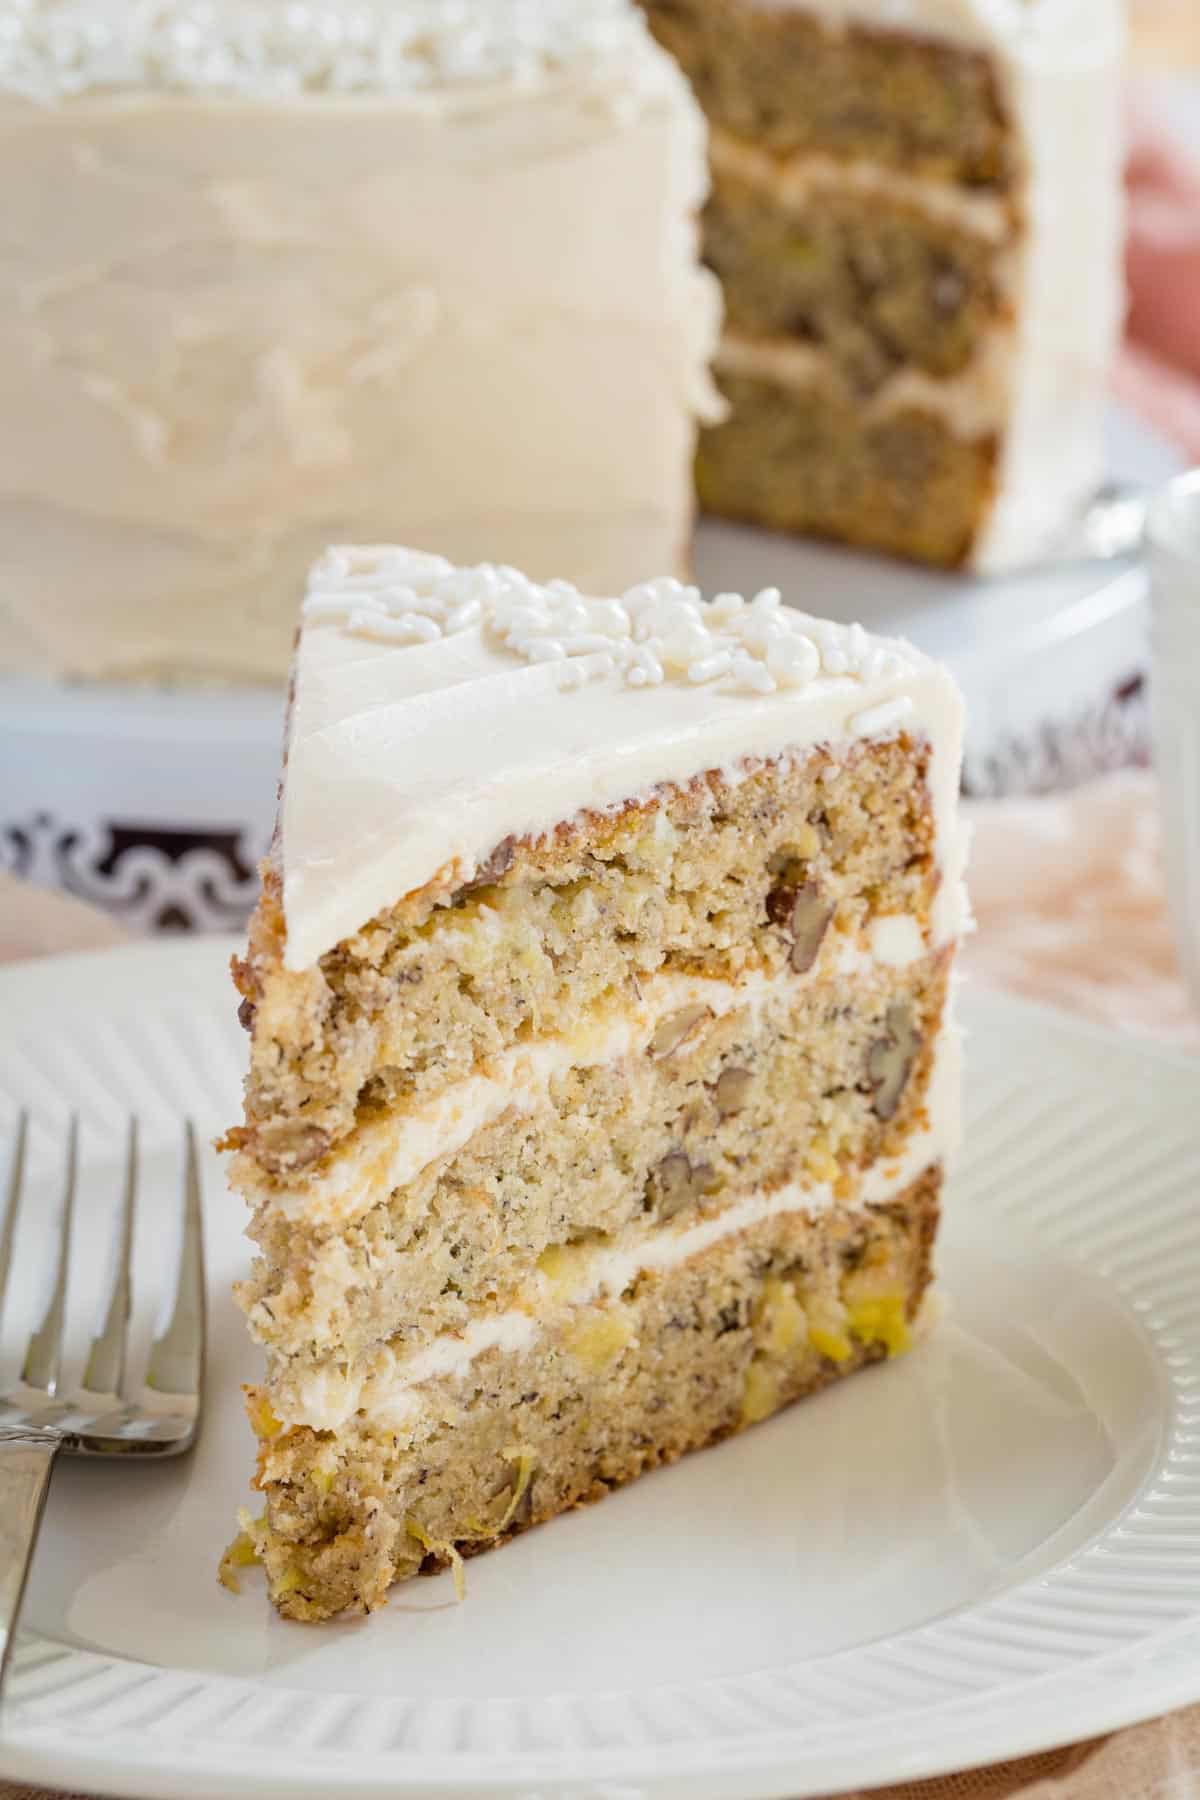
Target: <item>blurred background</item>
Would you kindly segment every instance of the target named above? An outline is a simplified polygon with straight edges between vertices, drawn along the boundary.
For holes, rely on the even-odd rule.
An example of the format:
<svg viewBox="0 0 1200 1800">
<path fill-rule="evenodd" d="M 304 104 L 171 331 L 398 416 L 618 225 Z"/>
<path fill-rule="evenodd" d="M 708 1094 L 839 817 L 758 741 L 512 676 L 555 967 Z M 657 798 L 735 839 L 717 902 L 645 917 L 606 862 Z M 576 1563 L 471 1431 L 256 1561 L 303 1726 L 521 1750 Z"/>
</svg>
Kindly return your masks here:
<svg viewBox="0 0 1200 1800">
<path fill-rule="evenodd" d="M 1191 65 L 1200 67 L 1200 16 L 1190 0 L 1135 0 L 1134 21 L 1134 48 L 1137 61 L 1150 68 L 1160 69 Z"/>
</svg>

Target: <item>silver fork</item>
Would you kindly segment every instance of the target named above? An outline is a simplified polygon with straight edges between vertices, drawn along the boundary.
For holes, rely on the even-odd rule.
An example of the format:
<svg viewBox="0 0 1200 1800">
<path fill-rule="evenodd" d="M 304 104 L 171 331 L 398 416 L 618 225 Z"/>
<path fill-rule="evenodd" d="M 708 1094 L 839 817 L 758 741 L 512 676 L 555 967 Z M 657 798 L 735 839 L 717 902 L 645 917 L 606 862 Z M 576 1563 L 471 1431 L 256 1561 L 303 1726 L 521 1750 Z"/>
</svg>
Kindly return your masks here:
<svg viewBox="0 0 1200 1800">
<path fill-rule="evenodd" d="M 195 1134 L 190 1122 L 185 1127 L 181 1252 L 166 1320 L 154 1340 L 139 1382 L 128 1379 L 127 1342 L 132 1305 L 132 1259 L 138 1178 L 137 1120 L 129 1122 L 122 1198 L 112 1281 L 78 1386 L 63 1382 L 63 1344 L 78 1166 L 79 1121 L 73 1116 L 67 1135 L 52 1289 L 40 1322 L 30 1339 L 18 1383 L 0 1394 L 0 1689 L 2 1693 L 24 1591 L 53 1467 L 60 1451 L 85 1456 L 165 1457 L 183 1453 L 194 1444 L 200 1421 L 203 1388 L 205 1311 L 201 1190 Z M 9 1286 L 28 1144 L 29 1115 L 19 1116 L 5 1199 L 0 1214 L 0 1314 Z"/>
</svg>

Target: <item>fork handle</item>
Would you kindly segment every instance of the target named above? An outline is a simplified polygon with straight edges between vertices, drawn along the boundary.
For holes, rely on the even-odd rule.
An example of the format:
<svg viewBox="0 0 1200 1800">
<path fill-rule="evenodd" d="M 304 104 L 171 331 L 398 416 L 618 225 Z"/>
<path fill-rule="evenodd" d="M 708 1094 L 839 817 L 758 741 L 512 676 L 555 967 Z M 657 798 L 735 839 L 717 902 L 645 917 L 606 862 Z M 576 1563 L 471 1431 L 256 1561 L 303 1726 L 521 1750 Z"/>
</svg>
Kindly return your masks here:
<svg viewBox="0 0 1200 1800">
<path fill-rule="evenodd" d="M 0 1696 L 3 1690 L 27 1578 L 37 1538 L 52 1470 L 61 1443 L 57 1435 L 32 1429 L 0 1428 Z"/>
</svg>

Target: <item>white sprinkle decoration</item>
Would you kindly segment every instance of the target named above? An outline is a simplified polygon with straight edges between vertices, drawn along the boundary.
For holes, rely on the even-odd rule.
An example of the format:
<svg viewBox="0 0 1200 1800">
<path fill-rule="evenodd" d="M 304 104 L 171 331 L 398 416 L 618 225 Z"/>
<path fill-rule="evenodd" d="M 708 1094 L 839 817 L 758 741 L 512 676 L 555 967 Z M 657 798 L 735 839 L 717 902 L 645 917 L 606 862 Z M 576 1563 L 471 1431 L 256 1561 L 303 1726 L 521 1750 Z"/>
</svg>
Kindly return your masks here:
<svg viewBox="0 0 1200 1800">
<path fill-rule="evenodd" d="M 351 607 L 347 599 L 333 595 L 317 594 L 309 596 L 304 602 L 302 608 L 302 616 L 305 623 L 312 624 L 329 622 L 336 623 L 345 623 L 349 618 Z"/>
<path fill-rule="evenodd" d="M 554 664 L 559 686 L 568 691 L 595 680 L 618 679 L 632 689 L 654 688 L 669 680 L 731 694 L 798 693 L 827 677 L 869 681 L 899 679 L 911 664 L 906 645 L 874 641 L 859 625 L 841 626 L 784 607 L 778 588 L 763 588 L 748 604 L 740 595 L 723 594 L 708 604 L 696 588 L 669 577 L 639 584 L 618 599 L 591 599 L 562 580 L 539 586 L 514 569 L 492 564 L 456 571 L 442 559 L 388 547 L 341 547 L 328 552 L 313 569 L 302 613 L 307 626 L 338 625 L 352 635 L 394 645 L 430 644 L 476 628 L 493 649 L 506 651 L 531 665 Z M 911 698 L 899 695 L 861 713 L 852 723 L 863 736 L 894 730 L 912 708 Z"/>
<path fill-rule="evenodd" d="M 851 721 L 851 729 L 858 735 L 865 737 L 878 737 L 897 728 L 913 709 L 912 697 L 903 694 L 857 714 Z"/>
<path fill-rule="evenodd" d="M 396 621 L 397 625 L 419 641 L 428 642 L 440 639 L 442 635 L 441 626 L 434 620 L 412 612 L 400 615 Z"/>
<path fill-rule="evenodd" d="M 732 652 L 728 650 L 720 650 L 705 658 L 689 666 L 687 673 L 688 680 L 693 684 L 705 684 L 729 673 L 732 667 Z"/>
<path fill-rule="evenodd" d="M 6 0 L 0 15 L 0 90 L 45 104 L 87 91 L 134 89 L 281 98 L 303 93 L 405 93 L 439 87 L 506 81 L 525 89 L 561 70 L 585 65 L 628 68 L 631 46 L 646 49 L 646 25 L 629 0 L 135 0 Z M 657 62 L 647 56 L 637 60 L 642 84 L 662 79 Z"/>
<path fill-rule="evenodd" d="M 811 638 L 789 632 L 786 636 L 771 639 L 766 648 L 766 665 L 773 677 L 784 687 L 805 687 L 820 673 L 821 658 Z"/>
<path fill-rule="evenodd" d="M 720 593 L 713 600 L 710 607 L 710 617 L 718 623 L 725 624 L 735 617 L 745 606 L 744 596 L 736 593 Z"/>
<path fill-rule="evenodd" d="M 410 613 L 395 617 L 385 612 L 367 609 L 357 609 L 351 613 L 346 629 L 350 635 L 375 641 L 408 644 L 439 640 L 442 635 L 440 627 L 435 621 Z"/>
</svg>

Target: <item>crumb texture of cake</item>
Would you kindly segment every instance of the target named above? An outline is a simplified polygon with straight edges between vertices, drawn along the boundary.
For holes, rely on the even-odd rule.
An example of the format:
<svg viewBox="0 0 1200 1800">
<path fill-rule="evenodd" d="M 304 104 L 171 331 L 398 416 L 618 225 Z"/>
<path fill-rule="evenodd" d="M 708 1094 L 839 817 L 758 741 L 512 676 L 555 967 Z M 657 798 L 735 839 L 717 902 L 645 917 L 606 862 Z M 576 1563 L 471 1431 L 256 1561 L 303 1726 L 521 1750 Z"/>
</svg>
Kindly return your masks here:
<svg viewBox="0 0 1200 1800">
<path fill-rule="evenodd" d="M 710 120 L 713 190 L 705 217 L 705 257 L 726 289 L 727 327 L 717 377 L 730 411 L 702 433 L 697 488 L 707 510 L 788 530 L 805 531 L 939 565 L 997 569 L 1035 559 L 1102 479 L 1106 383 L 1123 315 L 1120 92 L 1123 40 L 1122 0 L 700 0 L 644 0 L 652 27 L 686 72 Z"/>
<path fill-rule="evenodd" d="M 717 406 L 708 370 L 720 320 L 719 288 L 699 261 L 696 219 L 707 189 L 703 118 L 676 64 L 653 41 L 634 0 L 367 0 L 294 5 L 288 0 L 21 0 L 0 30 L 0 192 L 7 229 L 0 281 L 0 372 L 11 455 L 0 469 L 0 670 L 82 677 L 284 681 L 291 649 L 296 591 L 333 532 L 370 539 L 398 525 L 409 540 L 472 562 L 487 555 L 603 593 L 628 585 L 647 568 L 682 570 L 691 538 L 696 420 Z"/>
<path fill-rule="evenodd" d="M 948 675 L 908 646 L 784 608 L 777 590 L 711 600 L 667 577 L 597 600 L 493 564 L 463 570 L 421 552 L 378 546 L 329 552 L 312 570 L 296 657 L 278 838 L 246 956 L 234 966 L 251 1047 L 244 1122 L 227 1139 L 258 1254 L 237 1295 L 268 1364 L 250 1404 L 267 1507 L 252 1536 L 280 1610 L 300 1619 L 377 1606 L 394 1580 L 460 1557 L 756 1420 L 865 1362 L 903 1349 L 928 1279 L 940 1184 L 958 1138 L 959 1050 L 949 1002 L 955 945 L 967 922 L 958 803 L 962 706 Z"/>
<path fill-rule="evenodd" d="M 428 888 L 337 945 L 310 970 L 284 973 L 267 987 L 258 977 L 266 956 L 253 950 L 242 979 L 255 1021 L 246 1149 L 262 1174 L 284 1182 L 303 1179 L 355 1128 L 360 1112 L 399 1099 L 431 1101 L 485 1060 L 524 1048 L 565 1016 L 663 974 L 730 981 L 753 972 L 806 974 L 806 956 L 828 969 L 842 941 L 880 917 L 914 914 L 927 922 L 937 902 L 938 878 L 924 761 L 897 740 L 856 750 L 840 763 L 819 751 L 804 765 L 763 768 L 734 783 L 718 775 L 503 851 L 504 874 L 494 881 L 473 879 L 453 893 Z M 796 905 L 810 905 L 813 943 L 797 928 Z M 266 906 L 279 926 L 271 877 Z"/>
<path fill-rule="evenodd" d="M 393 1336 L 392 1349 L 417 1348 L 441 1332 L 464 1328 L 477 1313 L 542 1293 L 536 1274 L 568 1268 L 577 1251 L 620 1236 L 635 1243 L 662 1224 L 715 1217 L 750 1193 L 806 1178 L 850 1186 L 860 1170 L 901 1148 L 925 1108 L 928 1068 L 945 999 L 945 954 L 910 965 L 899 979 L 857 983 L 855 1012 L 847 1017 L 842 974 L 756 992 L 750 1004 L 736 1004 L 740 984 L 706 995 L 707 983 L 688 983 L 669 1010 L 652 1015 L 623 1056 L 599 1037 L 596 1063 L 561 1058 L 551 1078 L 520 1087 L 508 1070 L 495 1083 L 487 1110 L 470 1108 L 449 1141 L 476 1125 L 463 1143 L 414 1168 L 433 1146 L 423 1114 L 389 1115 L 361 1133 L 327 1187 L 314 1175 L 299 1217 L 289 1199 L 266 1191 L 252 1226 L 264 1259 L 241 1296 L 256 1336 L 293 1357 L 303 1376 Z M 896 1057 L 894 1083 L 882 1089 L 871 1069 L 886 1049 Z"/>
<path fill-rule="evenodd" d="M 944 420 L 918 400 L 894 404 L 866 404 L 829 368 L 817 369 L 784 395 L 773 372 L 741 373 L 731 356 L 724 364 L 721 383 L 732 407 L 728 421 L 704 434 L 697 455 L 697 485 L 702 505 L 732 518 L 825 537 L 951 569 L 968 561 L 981 514 L 990 503 L 996 488 L 997 439 L 989 434 L 967 439 L 947 430 Z"/>
<path fill-rule="evenodd" d="M 288 1618 L 315 1620 L 381 1605 L 392 1583 L 486 1549 L 571 1507 L 593 1501 L 650 1469 L 750 1426 L 866 1364 L 906 1351 L 929 1278 L 942 1174 L 932 1167 L 882 1207 L 810 1217 L 797 1211 L 732 1234 L 668 1270 L 642 1272 L 615 1298 L 549 1328 L 531 1345 L 497 1346 L 413 1390 L 414 1409 L 398 1427 L 364 1417 L 335 1432 L 281 1426 L 268 1388 L 249 1392 L 248 1413 L 261 1442 L 258 1482 L 267 1503 L 254 1535 L 276 1606 Z"/>
</svg>

